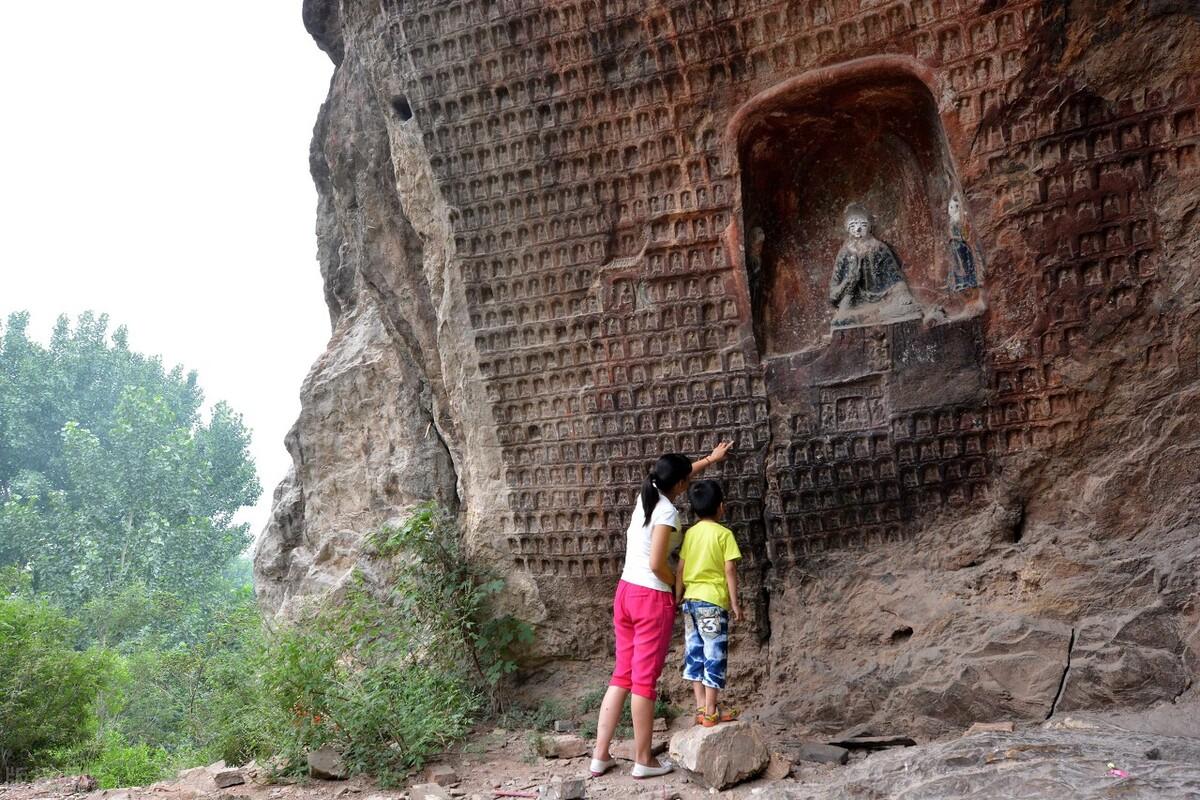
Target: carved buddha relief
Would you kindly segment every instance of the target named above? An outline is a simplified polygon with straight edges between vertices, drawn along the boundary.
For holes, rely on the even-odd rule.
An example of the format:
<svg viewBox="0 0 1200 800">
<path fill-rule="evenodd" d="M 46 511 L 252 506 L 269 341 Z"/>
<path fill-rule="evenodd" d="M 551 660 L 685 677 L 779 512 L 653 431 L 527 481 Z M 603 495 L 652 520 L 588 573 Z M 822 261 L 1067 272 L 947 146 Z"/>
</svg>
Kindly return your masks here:
<svg viewBox="0 0 1200 800">
<path fill-rule="evenodd" d="M 837 308 L 831 324 L 835 329 L 888 323 L 921 317 L 921 313 L 908 288 L 899 261 L 891 248 L 872 234 L 870 213 L 860 204 L 852 204 L 846 208 L 844 219 L 846 238 L 837 255 L 830 283 L 829 301 Z"/>
<path fill-rule="evenodd" d="M 971 247 L 967 240 L 966 228 L 961 197 L 957 194 L 952 194 L 947 207 L 949 231 L 950 268 L 947 278 L 947 285 L 950 291 L 959 292 L 978 287 L 979 281 L 974 255 Z"/>
</svg>

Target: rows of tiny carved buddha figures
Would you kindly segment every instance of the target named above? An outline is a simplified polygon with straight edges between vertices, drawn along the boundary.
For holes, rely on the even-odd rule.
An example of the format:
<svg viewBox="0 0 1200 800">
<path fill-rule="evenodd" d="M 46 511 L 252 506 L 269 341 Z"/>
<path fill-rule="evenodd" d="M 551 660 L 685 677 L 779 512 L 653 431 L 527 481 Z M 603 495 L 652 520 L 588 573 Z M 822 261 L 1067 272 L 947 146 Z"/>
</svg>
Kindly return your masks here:
<svg viewBox="0 0 1200 800">
<path fill-rule="evenodd" d="M 488 213 L 490 222 L 473 230 L 456 229 L 455 244 L 458 256 L 489 261 L 517 259 L 523 272 L 561 269 L 568 266 L 599 261 L 611 255 L 634 255 L 647 243 L 659 247 L 672 243 L 684 245 L 713 240 L 728 224 L 728 209 L 717 205 L 726 203 L 729 193 L 721 181 L 723 166 L 715 160 L 683 162 L 682 167 L 669 164 L 647 173 L 632 172 L 600 173 L 600 177 L 572 190 L 551 178 L 546 189 L 524 190 L 514 196 L 492 188 L 493 179 L 473 179 L 471 186 L 479 195 L 458 203 L 465 211 L 455 213 L 455 220 Z M 613 249 L 609 241 L 613 226 L 624 229 Z M 505 207 L 511 212 L 523 207 L 528 215 L 513 223 L 513 213 L 504 214 Z M 615 217 L 607 216 L 615 206 Z"/>
<path fill-rule="evenodd" d="M 937 65 L 972 60 L 970 77 L 955 72 L 956 88 L 964 89 L 997 84 L 1012 73 L 1011 57 L 1037 19 L 1036 2 L 980 16 L 977 7 L 960 9 L 957 0 L 913 0 L 863 8 L 857 0 L 831 2 L 795 2 L 731 3 L 706 19 L 711 3 L 684 2 L 653 9 L 634 2 L 627 12 L 617 2 L 563 4 L 553 9 L 537 3 L 506 11 L 504 19 L 438 26 L 436 16 L 395 8 L 389 38 L 406 49 L 395 54 L 417 72 L 421 97 L 438 103 L 425 108 L 445 122 L 537 106 L 540 101 L 650 76 L 677 73 L 684 79 L 678 90 L 699 94 L 717 88 L 714 84 L 745 81 L 811 67 L 888 42 L 908 41 L 913 55 Z M 595 118 L 635 104 L 624 102 L 591 109 L 576 118 Z M 982 67 L 977 59 L 999 54 L 1002 61 Z M 664 88 L 658 102 L 682 93 Z M 546 75 L 535 82 L 518 80 L 527 75 Z M 447 14 L 460 5 L 448 3 Z"/>
<path fill-rule="evenodd" d="M 685 344 L 690 350 L 705 342 L 712 347 L 716 335 L 723 344 L 734 345 L 740 340 L 735 316 L 728 316 L 725 323 L 716 321 L 690 322 L 690 313 L 675 314 L 675 308 L 669 307 L 655 314 L 664 320 L 683 319 L 678 325 L 647 325 L 643 314 L 620 318 L 586 317 L 576 321 L 580 329 L 594 332 L 590 338 L 559 345 L 558 340 L 567 338 L 557 333 L 542 346 L 500 351 L 492 358 L 481 361 L 488 399 L 499 404 L 558 396 L 563 390 L 574 393 L 586 387 L 615 385 L 626 387 L 652 379 L 656 381 L 698 371 L 688 368 L 691 356 L 681 355 Z M 615 338 L 607 343 L 600 338 L 600 330 L 610 328 L 609 322 L 618 322 L 626 336 L 632 337 L 640 330 L 644 332 L 641 340 Z M 577 405 L 551 409 L 552 413 L 582 411 Z M 609 345 L 623 342 L 629 345 L 616 351 Z M 741 362 L 729 357 L 725 362 L 736 366 Z M 631 365 L 630 358 L 644 359 Z M 606 336 L 615 337 L 619 334 L 610 331 Z M 645 407 L 640 399 L 634 405 Z M 628 391 L 646 392 L 645 388 Z"/>
<path fill-rule="evenodd" d="M 906 521 L 905 506 L 915 510 L 968 503 L 986 493 L 988 438 L 985 412 L 973 407 L 949 408 L 882 417 L 870 396 L 831 397 L 816 408 L 817 418 L 802 413 L 792 417 L 790 442 L 773 448 L 768 509 L 772 518 L 771 538 L 813 538 L 823 542 L 805 546 L 820 549 L 857 532 L 869 539 Z M 848 412 L 841 407 L 848 402 L 862 405 L 862 410 Z M 847 429 L 848 420 L 866 426 L 859 430 Z"/>
<path fill-rule="evenodd" d="M 547 68 L 509 53 L 490 62 L 481 54 L 467 54 L 461 72 L 463 94 L 450 98 L 455 86 L 430 84 L 423 94 L 427 105 L 419 115 L 436 170 L 448 198 L 462 209 L 462 221 L 467 227 L 482 226 L 485 212 L 492 225 L 508 225 L 516 208 L 510 200 L 500 211 L 495 201 L 525 192 L 544 195 L 536 204 L 543 214 L 557 214 L 581 201 L 580 192 L 560 189 L 563 183 L 617 170 L 632 172 L 632 182 L 653 183 L 653 171 L 688 157 L 691 152 L 710 152 L 717 141 L 714 132 L 692 130 L 670 106 L 692 94 L 707 95 L 710 90 L 680 72 L 679 62 L 664 65 L 654 78 L 605 74 L 601 59 L 589 48 L 586 62 L 601 72 L 594 77 L 596 92 L 583 87 L 571 91 L 559 75 L 544 75 Z M 964 37 L 953 24 L 936 29 L 937 51 L 926 55 L 918 45 L 914 52 L 932 62 L 947 65 L 959 58 L 971 60 L 971 75 L 1001 80 L 1006 69 L 981 65 L 982 61 L 1005 56 L 992 50 L 1010 41 L 1014 55 L 1028 23 L 1024 12 L 1004 11 L 977 21 L 968 33 L 970 48 L 954 45 Z M 812 32 L 812 20 L 825 17 L 820 13 L 796 16 L 775 8 L 764 16 L 721 24 L 735 37 L 723 43 L 723 52 L 738 53 L 745 49 L 739 31 L 773 30 L 781 14 L 790 20 L 783 28 Z M 944 5 L 939 3 L 894 4 L 891 12 L 911 16 L 910 25 L 933 24 Z M 424 59 L 442 59 L 441 45 L 424 46 L 405 36 L 407 55 L 419 69 Z M 624 46 L 651 53 L 649 23 L 630 24 Z M 513 59 L 504 75 L 474 75 L 467 67 Z M 771 80 L 814 64 L 790 62 L 771 66 Z M 829 60 L 858 46 L 848 42 L 816 55 L 816 60 Z M 788 43 L 775 35 L 770 38 L 776 51 Z M 496 48 L 521 46 L 505 40 L 490 45 Z M 496 86 L 496 81 L 517 78 L 524 78 L 511 85 Z M 526 202 L 518 212 L 528 219 L 531 210 Z M 857 10 L 838 9 L 839 16 L 859 14 Z M 682 45 L 677 37 L 668 46 L 674 50 Z M 640 219 L 636 209 L 628 210 L 631 219 Z M 507 30 L 515 20 L 493 27 Z M 508 163 L 518 168 L 516 172 L 501 169 Z M 627 198 L 637 195 L 632 188 L 623 191 Z M 576 159 L 563 158 L 567 153 L 580 153 Z M 689 184 L 698 177 L 689 173 Z"/>
<path fill-rule="evenodd" d="M 541 323 L 600 310 L 599 303 L 592 293 L 593 267 L 589 265 L 542 271 L 533 265 L 533 254 L 527 252 L 520 266 L 515 255 L 466 260 L 464 267 L 465 294 L 472 311 L 472 327 L 477 331 L 529 325 L 538 326 L 537 341 L 544 343 L 560 340 L 561 335 L 573 340 L 586 333 L 578 330 L 576 322 L 557 324 L 549 337 Z M 696 299 L 719 293 L 720 276 L 727 268 L 723 248 L 713 245 L 648 250 L 638 267 L 646 289 L 645 301 L 664 302 L 679 299 Z M 631 311 L 637 304 L 638 285 L 628 278 L 615 281 L 604 311 Z M 518 345 L 521 341 L 500 343 L 482 337 L 476 342 L 481 351 Z M 705 323 L 719 318 L 720 310 L 710 302 L 698 306 Z M 586 332 L 588 338 L 597 332 Z"/>
<path fill-rule="evenodd" d="M 766 401 L 750 403 L 736 400 L 684 405 L 654 403 L 648 383 L 633 390 L 605 391 L 594 392 L 586 389 L 576 395 L 510 404 L 496 409 L 499 442 L 503 444 L 560 440 L 578 440 L 609 436 L 647 435 L 680 431 L 730 430 L 735 427 L 754 428 L 756 439 L 766 432 Z"/>
<path fill-rule="evenodd" d="M 1156 221 L 1144 195 L 1155 182 L 1172 172 L 1200 172 L 1200 163 L 1195 156 L 1200 140 L 1197 124 L 1200 80 L 1180 79 L 1167 89 L 1139 90 L 1110 103 L 1091 97 L 1071 98 L 1054 113 L 1027 117 L 981 140 L 1006 149 L 989 157 L 989 175 L 1005 183 L 1000 206 L 1003 219 L 1016 222 L 1030 246 L 1041 253 L 1042 272 L 1039 298 L 1049 313 L 1049 327 L 1029 343 L 1035 359 L 1047 364 L 1085 342 L 1087 323 L 1096 312 L 1134 314 L 1145 301 L 1156 274 L 1158 237 Z M 1008 431 L 1008 450 L 1067 440 L 1078 429 L 1070 420 L 1077 394 L 1042 392 L 1041 401 L 1050 405 L 1050 418 L 1062 420 Z M 1144 367 L 1153 369 L 1170 360 L 1173 351 L 1161 341 L 1148 342 Z M 1010 180 L 1013 174 L 1030 176 L 1023 183 Z"/>
<path fill-rule="evenodd" d="M 518 56 L 509 52 L 489 63 L 485 59 L 479 68 L 491 70 L 489 79 L 477 81 L 466 64 L 461 71 L 427 72 L 422 78 L 425 100 L 443 95 L 438 106 L 425 105 L 432 115 L 418 117 L 425 126 L 436 167 L 464 211 L 455 223 L 461 232 L 549 215 L 561 218 L 540 229 L 535 220 L 523 235 L 519 230 L 462 237 L 459 253 L 493 254 L 524 249 L 520 254 L 526 276 L 535 271 L 525 265 L 536 265 L 537 272 L 598 263 L 605 254 L 597 242 L 543 248 L 543 243 L 576 239 L 607 229 L 610 218 L 588 208 L 598 201 L 618 205 L 617 221 L 642 219 L 675 210 L 689 211 L 690 187 L 702 179 L 713 181 L 710 203 L 720 207 L 725 168 L 710 157 L 687 159 L 684 169 L 665 162 L 678 162 L 682 154 L 698 143 L 701 154 L 713 145 L 704 135 L 678 135 L 677 115 L 661 108 L 665 95 L 672 99 L 706 91 L 714 80 L 745 80 L 760 72 L 795 70 L 825 60 L 879 34 L 883 38 L 896 35 L 904 25 L 934 25 L 939 16 L 949 18 L 959 13 L 955 3 L 896 3 L 875 11 L 893 15 L 895 30 L 883 36 L 876 12 L 859 12 L 858 3 L 792 3 L 799 15 L 779 15 L 780 4 L 754 4 L 766 13 L 737 25 L 695 21 L 683 6 L 667 10 L 677 33 L 691 27 L 702 32 L 671 45 L 677 54 L 721 40 L 735 46 L 725 53 L 754 47 L 756 33 L 780 22 L 793 27 L 799 37 L 790 42 L 776 32 L 761 41 L 772 43 L 766 58 L 763 51 L 723 58 L 723 66 L 715 71 L 706 66 L 689 73 L 685 82 L 644 80 L 630 87 L 635 75 L 613 74 L 614 64 L 607 64 L 594 53 L 597 41 L 573 55 L 596 65 L 592 72 L 569 69 L 545 79 L 520 80 L 497 87 L 496 82 L 512 80 L 523 69 L 540 71 L 551 67 L 529 59 L 529 52 L 554 53 L 558 70 L 568 63 L 578 42 L 546 42 Z M 1018 42 L 1032 19 L 1028 8 L 1020 12 L 991 15 L 967 30 L 951 25 L 915 35 L 914 51 L 934 63 L 962 58 L 949 70 L 950 80 L 959 91 L 979 90 L 976 97 L 960 97 L 960 113 L 968 119 L 973 107 L 976 116 L 999 97 L 992 87 L 1013 76 L 1019 47 L 987 53 L 1006 42 Z M 514 552 L 525 550 L 523 566 L 542 573 L 562 570 L 563 574 L 607 574 L 619 568 L 619 553 L 606 563 L 594 541 L 591 550 L 599 559 L 573 558 L 577 532 L 584 523 L 564 510 L 581 507 L 571 496 L 513 496 L 514 504 L 539 511 L 513 514 L 513 527 L 530 535 L 513 543 Z M 554 10 L 528 4 L 521 20 L 508 20 L 483 31 L 484 40 L 466 34 L 432 46 L 444 49 L 435 55 L 429 47 L 410 47 L 409 54 L 419 71 L 426 61 L 437 62 L 444 54 L 451 64 L 455 59 L 478 59 L 488 50 L 522 44 L 504 39 L 515 21 L 529 41 L 561 34 L 550 26 L 540 33 L 536 21 L 569 20 L 573 9 L 597 8 L 594 3 L 561 6 Z M 622 430 L 623 441 L 592 451 L 585 442 L 571 452 L 556 451 L 568 463 L 590 458 L 629 459 L 632 486 L 647 461 L 664 449 L 697 450 L 693 435 L 631 437 Z M 552 341 L 562 342 L 557 326 L 547 331 L 543 325 L 531 339 L 523 329 L 518 339 L 529 352 L 500 356 L 493 362 L 492 376 L 509 376 L 569 363 L 578 358 L 578 350 L 566 359 L 562 347 L 551 364 L 535 356 Z M 927 443 L 913 451 L 927 463 L 904 484 L 919 504 L 928 497 L 944 503 L 945 497 L 922 488 L 948 475 L 952 483 L 959 476 L 943 470 L 960 446 L 965 453 L 974 439 L 953 447 L 939 442 L 937 452 L 944 458 L 932 464 L 932 445 Z M 650 58 L 633 64 L 642 70 L 662 69 L 665 72 L 678 70 L 678 59 L 663 59 L 644 40 L 656 36 L 652 19 L 644 29 L 641 25 L 610 25 L 608 32 L 649 52 Z M 867 518 L 846 519 L 839 514 L 824 514 L 816 521 L 827 530 L 860 527 L 866 536 L 892 537 L 902 531 L 888 521 L 890 511 L 867 511 Z M 1008 403 L 997 426 L 1015 426 L 1008 433 L 1025 434 L 1051 396 L 1045 389 L 1020 404 Z M 543 321 L 535 306 L 525 305 L 520 290 L 509 293 L 518 302 L 498 300 L 491 311 L 501 327 L 522 323 L 500 321 L 507 312 L 519 317 L 524 303 L 526 320 Z M 551 159 L 560 163 L 522 173 L 467 177 L 455 184 L 456 177 L 528 162 L 530 158 Z M 611 180 L 566 190 L 552 184 L 619 168 L 626 174 L 615 184 Z M 587 119 L 614 115 L 614 110 L 634 107 L 635 111 L 603 124 L 610 128 L 570 129 L 569 126 Z M 609 509 L 603 517 L 588 517 L 610 534 L 625 525 L 608 515 L 620 513 Z M 637 252 L 643 237 L 628 233 L 617 255 Z M 454 12 L 465 4 L 450 4 L 434 24 L 460 27 L 453 21 Z M 447 97 L 456 79 L 470 84 L 469 95 Z M 747 4 L 729 4 L 728 15 L 752 13 Z M 597 78 L 607 85 L 625 78 L 627 85 L 598 92 Z M 552 416 L 554 396 L 558 394 L 550 380 L 543 386 L 550 394 L 547 410 Z M 535 410 L 523 403 L 518 410 L 522 423 L 531 410 L 542 416 L 541 402 Z M 562 306 L 561 314 L 596 310 L 585 303 L 578 307 Z M 426 38 L 449 36 L 452 28 L 430 29 Z M 520 4 L 503 4 L 499 8 L 506 15 L 520 13 Z M 586 159 L 562 160 L 566 154 L 589 151 Z M 443 123 L 434 134 L 428 121 L 439 114 Z M 549 320 L 559 316 L 551 304 L 544 307 Z M 707 219 L 702 235 L 720 228 Z M 512 342 L 495 341 L 495 350 L 506 350 Z M 506 257 L 507 279 L 516 256 Z M 619 423 L 652 424 L 636 417 Z M 672 238 L 680 238 L 673 221 L 669 221 Z M 486 121 L 473 120 L 476 115 L 496 114 Z M 623 349 L 608 358 L 628 358 Z M 564 30 L 584 28 L 583 23 L 564 26 Z M 530 449 L 511 445 L 505 453 Z M 757 514 L 747 514 L 747 521 L 756 524 Z M 454 47 L 468 44 L 458 57 Z M 528 390 L 539 396 L 531 379 Z M 762 469 L 748 471 L 747 481 Z M 472 309 L 486 308 L 481 299 Z M 421 15 L 410 15 L 421 26 Z M 515 397 L 525 396 L 515 385 Z M 697 63 L 703 56 L 698 54 L 689 63 Z M 698 207 L 707 205 L 697 194 Z M 406 36 L 411 46 L 417 35 Z"/>
<path fill-rule="evenodd" d="M 626 18 L 641 19 L 650 37 L 675 36 L 706 30 L 721 23 L 736 22 L 742 39 L 752 44 L 777 40 L 782 35 L 817 31 L 825 26 L 866 19 L 868 28 L 879 27 L 881 18 L 889 20 L 897 33 L 909 28 L 951 22 L 964 14 L 978 13 L 978 4 L 964 0 L 793 0 L 724 0 L 647 3 L 642 0 L 579 0 L 548 6 L 539 0 L 381 0 L 382 10 L 402 19 L 402 32 L 410 42 L 448 41 L 445 62 L 477 56 L 494 49 L 557 37 L 571 32 L 593 31 Z M 1012 39 L 1017 30 L 1008 20 L 991 26 L 985 18 L 969 26 L 969 40 L 979 48 Z M 483 36 L 471 35 L 469 42 L 462 37 L 482 31 Z"/>
<path fill-rule="evenodd" d="M 1005 130 L 999 145 L 1002 149 L 988 157 L 988 175 L 1005 181 L 999 206 L 1003 219 L 1014 220 L 1034 247 L 1056 258 L 1057 269 L 1069 271 L 1083 283 L 1104 283 L 1107 277 L 1102 262 L 1080 264 L 1074 260 L 1117 255 L 1131 260 L 1116 271 L 1120 277 L 1141 274 L 1145 268 L 1143 253 L 1156 242 L 1156 231 L 1143 192 L 1165 173 L 1200 168 L 1195 159 L 1200 133 L 1196 128 L 1198 82 L 1177 84 L 1171 106 L 1162 92 L 1140 92 L 1115 104 L 1126 113 L 1115 115 L 1099 101 L 1067 103 L 1061 111 L 1024 120 Z M 1023 181 L 1010 180 L 1013 175 L 1029 176 Z M 1057 274 L 1051 290 L 1064 279 Z"/>
<path fill-rule="evenodd" d="M 557 494 L 537 491 L 527 498 L 528 503 L 539 508 L 514 508 L 511 515 L 500 520 L 514 561 L 520 567 L 535 573 L 565 575 L 614 575 L 620 573 L 625 549 L 624 530 L 646 465 L 654 455 L 638 458 L 616 458 L 591 466 L 584 464 L 565 464 L 559 473 L 568 484 L 590 474 L 594 480 L 580 487 L 558 490 Z M 726 502 L 726 523 L 734 529 L 748 564 L 756 562 L 755 542 L 762 542 L 765 532 L 762 521 L 761 486 L 761 461 L 752 455 L 727 464 L 722 481 L 731 495 Z M 659 438 L 646 440 L 655 454 L 677 443 Z M 555 470 L 553 466 L 533 467 L 548 476 Z M 513 495 L 513 503 L 520 503 L 521 496 Z"/>
</svg>

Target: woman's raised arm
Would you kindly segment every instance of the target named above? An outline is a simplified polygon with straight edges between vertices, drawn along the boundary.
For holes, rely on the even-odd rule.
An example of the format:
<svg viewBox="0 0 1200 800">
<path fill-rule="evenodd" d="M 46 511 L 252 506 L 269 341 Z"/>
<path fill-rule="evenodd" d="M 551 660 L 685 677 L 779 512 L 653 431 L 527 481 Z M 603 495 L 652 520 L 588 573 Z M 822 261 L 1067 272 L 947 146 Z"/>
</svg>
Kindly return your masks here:
<svg viewBox="0 0 1200 800">
<path fill-rule="evenodd" d="M 692 463 L 691 477 L 695 477 L 707 467 L 724 460 L 733 443 L 732 441 L 728 440 L 719 442 L 713 449 L 710 454 L 697 460 Z"/>
</svg>

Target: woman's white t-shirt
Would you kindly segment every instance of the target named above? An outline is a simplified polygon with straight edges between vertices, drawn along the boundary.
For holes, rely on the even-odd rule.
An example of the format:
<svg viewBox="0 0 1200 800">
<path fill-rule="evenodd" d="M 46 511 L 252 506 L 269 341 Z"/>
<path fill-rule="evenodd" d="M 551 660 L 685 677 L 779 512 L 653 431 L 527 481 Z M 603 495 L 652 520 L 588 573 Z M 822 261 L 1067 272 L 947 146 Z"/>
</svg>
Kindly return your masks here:
<svg viewBox="0 0 1200 800">
<path fill-rule="evenodd" d="M 678 511 L 666 496 L 661 494 L 652 512 L 649 522 L 645 525 L 640 493 L 627 531 L 626 555 L 621 579 L 629 583 L 670 593 L 674 589 L 661 581 L 650 568 L 650 558 L 653 528 L 657 525 L 665 525 L 672 528 L 668 553 L 678 548 L 682 540 Z"/>
</svg>

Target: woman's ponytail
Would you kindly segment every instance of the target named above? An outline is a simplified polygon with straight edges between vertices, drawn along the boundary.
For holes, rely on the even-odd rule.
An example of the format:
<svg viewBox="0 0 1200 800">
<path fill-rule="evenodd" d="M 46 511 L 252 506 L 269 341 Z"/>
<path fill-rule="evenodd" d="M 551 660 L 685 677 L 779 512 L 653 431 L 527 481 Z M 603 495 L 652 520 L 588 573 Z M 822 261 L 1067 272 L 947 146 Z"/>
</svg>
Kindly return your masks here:
<svg viewBox="0 0 1200 800">
<path fill-rule="evenodd" d="M 657 505 L 660 495 L 653 471 L 644 478 L 641 490 L 641 504 L 644 515 L 643 525 L 649 524 L 651 512 Z"/>
<path fill-rule="evenodd" d="M 692 462 L 687 456 L 676 453 L 670 453 L 662 456 L 657 460 L 652 470 L 648 473 L 643 482 L 640 495 L 644 518 L 643 526 L 649 524 L 651 515 L 663 492 L 668 492 L 692 473 Z"/>
</svg>

